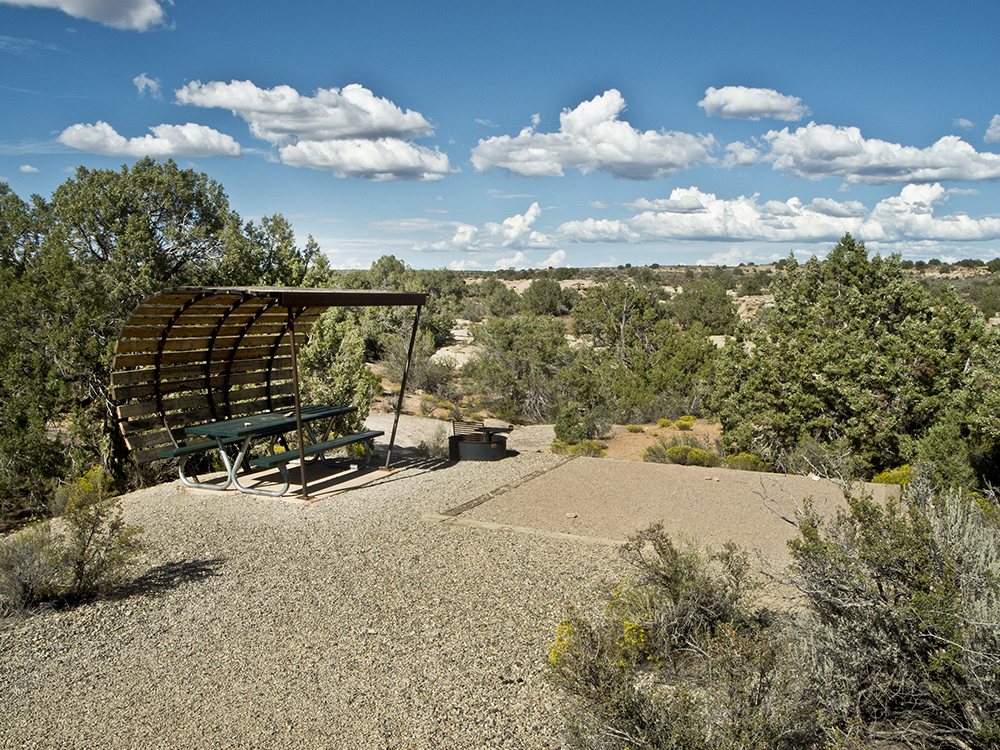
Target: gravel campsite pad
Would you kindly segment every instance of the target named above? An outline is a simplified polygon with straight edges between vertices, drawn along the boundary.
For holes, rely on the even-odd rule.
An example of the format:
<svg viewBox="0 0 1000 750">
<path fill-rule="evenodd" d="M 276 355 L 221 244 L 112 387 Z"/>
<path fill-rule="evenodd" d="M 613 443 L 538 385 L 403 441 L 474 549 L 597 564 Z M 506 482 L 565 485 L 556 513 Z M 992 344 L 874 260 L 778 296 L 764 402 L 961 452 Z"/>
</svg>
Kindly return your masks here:
<svg viewBox="0 0 1000 750">
<path fill-rule="evenodd" d="M 309 506 L 228 493 L 212 495 L 183 492 L 173 483 L 130 495 L 124 501 L 129 521 L 143 526 L 148 550 L 139 591 L 126 597 L 33 617 L 0 630 L 0 689 L 5 697 L 0 746 L 34 748 L 455 748 L 559 747 L 558 698 L 543 677 L 545 654 L 568 601 L 598 601 L 604 583 L 621 575 L 620 563 L 607 547 L 421 522 L 420 517 L 478 497 L 486 487 L 504 486 L 554 461 L 552 455 L 526 455 L 494 463 L 461 463 L 442 469 L 415 466 L 377 483 Z"/>
</svg>

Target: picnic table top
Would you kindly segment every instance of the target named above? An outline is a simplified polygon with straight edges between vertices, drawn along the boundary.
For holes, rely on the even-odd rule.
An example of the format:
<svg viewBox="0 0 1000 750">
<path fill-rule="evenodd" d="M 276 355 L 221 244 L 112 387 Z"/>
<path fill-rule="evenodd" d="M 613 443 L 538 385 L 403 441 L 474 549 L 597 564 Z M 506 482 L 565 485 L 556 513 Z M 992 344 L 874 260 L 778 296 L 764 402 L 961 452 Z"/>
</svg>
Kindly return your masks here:
<svg viewBox="0 0 1000 750">
<path fill-rule="evenodd" d="M 284 410 L 252 414 L 200 424 L 187 426 L 184 431 L 188 434 L 225 438 L 244 438 L 250 436 L 281 434 L 295 428 L 297 423 L 294 408 Z M 301 408 L 302 418 L 304 422 L 342 415 L 356 411 L 356 406 L 334 406 L 308 405 Z"/>
</svg>

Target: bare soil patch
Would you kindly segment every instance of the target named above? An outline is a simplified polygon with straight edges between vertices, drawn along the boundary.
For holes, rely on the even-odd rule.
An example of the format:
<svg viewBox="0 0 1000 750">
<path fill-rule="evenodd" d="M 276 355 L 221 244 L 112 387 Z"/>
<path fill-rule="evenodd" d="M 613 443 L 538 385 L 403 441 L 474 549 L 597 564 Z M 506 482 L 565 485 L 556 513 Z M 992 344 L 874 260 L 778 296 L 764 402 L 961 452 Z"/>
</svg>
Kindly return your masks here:
<svg viewBox="0 0 1000 750">
<path fill-rule="evenodd" d="M 706 420 L 700 419 L 695 421 L 691 430 L 682 430 L 671 427 L 662 429 L 655 423 L 641 425 L 642 432 L 629 431 L 628 426 L 614 425 L 610 432 L 602 442 L 607 444 L 607 457 L 626 461 L 643 461 L 643 456 L 647 449 L 658 442 L 662 438 L 669 441 L 673 438 L 695 437 L 709 450 L 714 448 L 721 433 L 720 425 L 710 423 Z"/>
</svg>

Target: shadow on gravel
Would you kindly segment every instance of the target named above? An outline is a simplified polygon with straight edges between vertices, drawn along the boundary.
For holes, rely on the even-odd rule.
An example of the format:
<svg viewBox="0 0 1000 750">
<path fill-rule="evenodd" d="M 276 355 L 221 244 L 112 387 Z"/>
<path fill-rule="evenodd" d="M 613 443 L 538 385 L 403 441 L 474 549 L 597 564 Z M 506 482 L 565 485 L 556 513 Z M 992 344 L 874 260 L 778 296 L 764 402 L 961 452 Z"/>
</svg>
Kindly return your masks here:
<svg viewBox="0 0 1000 750">
<path fill-rule="evenodd" d="M 222 574 L 218 571 L 226 561 L 220 558 L 205 560 L 185 560 L 169 563 L 151 568 L 127 586 L 123 586 L 118 592 L 119 596 L 144 595 L 154 596 L 160 595 L 185 583 L 199 581 Z"/>
<path fill-rule="evenodd" d="M 425 455 L 404 455 L 398 457 L 394 455 L 390 468 L 390 472 L 388 476 L 376 480 L 368 486 L 378 486 L 411 478 L 426 473 L 448 468 L 456 463 L 447 459 L 435 458 L 427 458 Z M 405 477 L 399 476 L 398 472 L 415 470 L 416 474 L 409 474 Z"/>
</svg>

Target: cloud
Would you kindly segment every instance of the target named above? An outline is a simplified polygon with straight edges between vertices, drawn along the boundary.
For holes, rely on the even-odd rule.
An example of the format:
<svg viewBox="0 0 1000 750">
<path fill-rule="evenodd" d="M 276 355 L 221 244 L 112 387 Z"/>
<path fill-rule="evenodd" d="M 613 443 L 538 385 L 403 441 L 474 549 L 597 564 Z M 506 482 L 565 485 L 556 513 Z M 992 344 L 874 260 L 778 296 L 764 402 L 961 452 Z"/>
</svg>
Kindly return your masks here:
<svg viewBox="0 0 1000 750">
<path fill-rule="evenodd" d="M 527 265 L 528 259 L 522 252 L 518 252 L 512 257 L 498 259 L 494 264 L 494 268 L 511 268 L 509 267 L 521 268 Z"/>
<path fill-rule="evenodd" d="M 535 201 L 524 214 L 518 214 L 504 219 L 502 223 L 488 222 L 481 227 L 462 223 L 454 224 L 454 230 L 450 238 L 417 245 L 415 249 L 425 251 L 472 251 L 509 248 L 532 249 L 545 249 L 554 247 L 552 240 L 546 235 L 532 228 L 541 214 L 540 206 Z"/>
<path fill-rule="evenodd" d="M 434 135 L 434 130 L 421 113 L 401 108 L 358 84 L 352 84 L 342 88 L 318 89 L 312 97 L 300 95 L 293 87 L 283 85 L 263 90 L 249 81 L 215 82 L 204 84 L 195 80 L 175 92 L 177 103 L 203 107 L 228 109 L 247 122 L 253 135 L 278 147 L 282 162 L 291 166 L 330 171 L 339 177 L 360 177 L 377 181 L 401 179 L 436 180 L 453 171 L 447 156 L 438 150 L 412 144 L 408 139 Z"/>
<path fill-rule="evenodd" d="M 862 217 L 868 214 L 868 210 L 860 201 L 853 201 L 839 202 L 831 199 L 821 198 L 814 198 L 808 208 L 817 213 L 832 217 L 843 218 L 853 218 Z"/>
<path fill-rule="evenodd" d="M 739 86 L 727 86 L 720 89 L 708 88 L 705 92 L 705 98 L 698 103 L 709 117 L 718 115 L 726 119 L 757 120 L 764 118 L 771 118 L 787 121 L 797 121 L 810 114 L 809 108 L 803 105 L 798 97 L 783 95 L 772 89 L 750 88 Z"/>
<path fill-rule="evenodd" d="M 27 55 L 31 55 L 43 50 L 53 51 L 59 49 L 54 45 L 40 42 L 32 39 L 11 37 L 10 36 L 0 35 L 0 51 L 8 52 L 12 54 Z"/>
<path fill-rule="evenodd" d="M 855 206 L 845 207 L 841 212 L 833 211 L 836 201 L 824 201 L 819 204 L 805 205 L 796 197 L 784 202 L 772 201 L 760 205 L 755 196 L 725 200 L 692 187 L 685 189 L 679 188 L 672 191 L 669 204 L 681 207 L 700 205 L 701 210 L 645 210 L 629 221 L 629 227 L 646 241 L 670 239 L 765 240 L 775 241 L 806 240 L 816 241 L 837 239 L 847 231 L 856 232 L 862 220 L 853 214 L 858 210 Z"/>
<path fill-rule="evenodd" d="M 545 260 L 537 264 L 537 267 L 542 268 L 556 267 L 561 265 L 565 261 L 566 253 L 561 249 L 554 252 Z"/>
<path fill-rule="evenodd" d="M 36 174 L 41 173 L 39 169 L 33 166 L 25 164 L 19 167 L 19 171 L 23 173 L 32 174 Z"/>
<path fill-rule="evenodd" d="M 286 165 L 333 172 L 338 178 L 359 177 L 374 181 L 411 180 L 433 181 L 443 179 L 444 175 L 452 171 L 447 156 L 438 150 L 415 145 L 398 139 L 383 138 L 376 140 L 352 139 L 321 141 L 304 140 L 282 147 L 279 151 L 282 162 Z"/>
<path fill-rule="evenodd" d="M 958 118 L 953 121 L 953 127 L 965 129 L 971 129 L 974 127 L 974 123 L 967 119 L 963 118 Z"/>
<path fill-rule="evenodd" d="M 132 79 L 137 88 L 140 98 L 144 96 L 145 93 L 148 89 L 153 98 L 158 100 L 162 100 L 161 87 L 158 79 L 149 79 L 144 72 Z"/>
<path fill-rule="evenodd" d="M 643 241 L 641 235 L 630 227 L 626 221 L 588 218 L 584 220 L 567 222 L 559 226 L 556 233 L 560 239 L 573 242 L 592 242 L 635 243 Z"/>
<path fill-rule="evenodd" d="M 706 209 L 698 194 L 688 193 L 677 198 L 649 200 L 643 198 L 628 204 L 624 204 L 627 209 L 633 211 L 661 211 L 673 213 L 703 213 Z"/>
<path fill-rule="evenodd" d="M 749 167 L 758 164 L 761 160 L 761 155 L 758 149 L 741 142 L 735 142 L 727 145 L 726 149 L 727 153 L 722 162 L 722 166 L 726 168 L 741 167 Z"/>
<path fill-rule="evenodd" d="M 609 208 L 609 204 L 604 203 L 600 201 L 594 200 L 587 203 L 592 207 L 598 209 L 605 209 Z"/>
<path fill-rule="evenodd" d="M 498 189 L 491 188 L 486 191 L 489 196 L 493 198 L 514 199 L 533 199 L 537 197 L 535 194 L 513 193 L 502 193 Z"/>
<path fill-rule="evenodd" d="M 835 241 L 848 232 L 873 242 L 904 243 L 947 241 L 979 241 L 1000 239 L 1000 218 L 975 219 L 962 213 L 940 214 L 938 207 L 946 204 L 951 195 L 964 195 L 967 191 L 950 190 L 934 185 L 905 185 L 899 195 L 881 200 L 871 211 L 859 201 L 839 201 L 818 197 L 806 204 L 794 196 L 785 201 L 770 200 L 760 204 L 757 196 L 723 199 L 694 187 L 674 189 L 667 199 L 641 199 L 624 206 L 638 214 L 627 220 L 597 220 L 592 218 L 563 223 L 547 236 L 554 242 L 614 242 L 637 243 L 671 241 L 782 242 L 813 243 Z"/>
<path fill-rule="evenodd" d="M 450 270 L 458 271 L 469 270 L 469 269 L 478 270 L 488 268 L 484 264 L 472 259 L 463 259 L 459 260 L 453 260 L 447 265 Z"/>
<path fill-rule="evenodd" d="M 1000 179 L 1000 155 L 978 152 L 958 136 L 945 136 L 929 147 L 922 149 L 873 139 L 865 140 L 857 127 L 841 127 L 811 123 L 795 130 L 770 131 L 760 139 L 771 149 L 761 160 L 771 162 L 774 169 L 807 179 L 839 178 L 851 184 L 886 185 L 904 183 L 931 183 L 941 181 L 991 181 Z"/>
<path fill-rule="evenodd" d="M 533 125 L 525 128 L 515 137 L 504 135 L 482 140 L 472 150 L 471 162 L 479 172 L 499 167 L 525 177 L 563 176 L 565 169 L 577 168 L 585 174 L 596 171 L 604 172 L 618 178 L 641 180 L 660 179 L 711 160 L 708 152 L 715 146 L 714 137 L 674 132 L 638 131 L 618 118 L 626 103 L 618 90 L 610 89 L 603 94 L 581 104 L 573 110 L 565 109 L 560 116 L 560 128 L 558 133 L 539 133 L 534 130 L 541 118 L 533 117 Z"/>
<path fill-rule="evenodd" d="M 318 89 L 313 97 L 302 96 L 292 87 L 283 85 L 270 89 L 259 89 L 251 81 L 234 81 L 230 83 L 193 81 L 175 92 L 177 103 L 203 107 L 228 109 L 249 123 L 253 134 L 276 145 L 287 145 L 299 140 L 322 141 L 336 139 L 416 138 L 433 135 L 434 130 L 420 113 L 409 110 L 404 111 L 387 99 L 378 97 L 359 84 L 352 84 L 340 89 Z"/>
<path fill-rule="evenodd" d="M 498 126 L 488 119 L 475 118 L 475 122 L 482 125 L 493 128 L 497 128 Z"/>
<path fill-rule="evenodd" d="M 988 143 L 992 143 L 1000 141 L 1000 114 L 994 115 L 984 136 L 984 141 Z"/>
<path fill-rule="evenodd" d="M 191 123 L 183 125 L 160 125 L 150 128 L 152 135 L 128 139 L 118 134 L 113 127 L 101 120 L 94 124 L 76 124 L 63 131 L 57 139 L 62 144 L 91 153 L 117 157 L 139 157 L 148 156 L 156 158 L 179 157 L 199 157 L 220 156 L 237 159 L 243 155 L 240 145 L 229 136 L 204 126 Z"/>
<path fill-rule="evenodd" d="M 1000 218 L 986 218 L 977 220 L 963 214 L 937 216 L 934 207 L 946 201 L 948 192 L 939 184 L 929 185 L 906 185 L 898 197 L 891 197 L 878 203 L 861 229 L 861 236 L 872 241 L 955 240 L 967 241 L 1000 239 Z"/>
<path fill-rule="evenodd" d="M 115 28 L 124 30 L 145 31 L 165 24 L 164 9 L 157 0 L 0 0 L 0 3 L 22 7 L 58 9 L 75 18 L 90 20 Z"/>
</svg>

